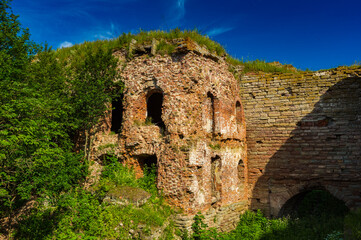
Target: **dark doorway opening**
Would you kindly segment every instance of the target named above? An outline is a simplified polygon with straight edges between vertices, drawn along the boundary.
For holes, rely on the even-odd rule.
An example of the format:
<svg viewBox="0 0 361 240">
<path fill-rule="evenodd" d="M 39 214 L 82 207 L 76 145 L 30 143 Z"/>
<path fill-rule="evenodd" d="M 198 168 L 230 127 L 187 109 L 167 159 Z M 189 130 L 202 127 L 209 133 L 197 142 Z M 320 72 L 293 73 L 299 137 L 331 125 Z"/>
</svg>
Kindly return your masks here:
<svg viewBox="0 0 361 240">
<path fill-rule="evenodd" d="M 157 159 L 156 155 L 141 155 L 137 157 L 140 167 L 144 170 L 146 168 L 150 169 L 151 168 L 157 168 Z"/>
<path fill-rule="evenodd" d="M 156 156 L 157 155 L 141 155 L 137 157 L 140 168 L 141 168 L 143 177 L 147 179 L 146 181 L 149 188 L 157 187 L 158 171 L 158 160 Z"/>
<path fill-rule="evenodd" d="M 165 125 L 162 119 L 162 112 L 163 98 L 163 94 L 160 92 L 154 92 L 148 97 L 147 102 L 147 118 L 154 124 L 160 127 L 160 128 L 165 129 Z"/>
<path fill-rule="evenodd" d="M 326 190 L 320 189 L 316 190 L 310 190 L 302 192 L 296 195 L 291 198 L 284 204 L 279 213 L 279 217 L 289 216 L 293 218 L 302 218 L 311 216 L 318 217 L 327 215 L 328 216 L 344 216 L 349 210 L 343 201 L 338 199 Z"/>
<path fill-rule="evenodd" d="M 123 105 L 123 95 L 120 96 L 112 101 L 112 110 L 111 127 L 111 131 L 117 133 L 119 133 L 121 128 L 123 117 L 123 110 L 124 112 Z"/>
</svg>

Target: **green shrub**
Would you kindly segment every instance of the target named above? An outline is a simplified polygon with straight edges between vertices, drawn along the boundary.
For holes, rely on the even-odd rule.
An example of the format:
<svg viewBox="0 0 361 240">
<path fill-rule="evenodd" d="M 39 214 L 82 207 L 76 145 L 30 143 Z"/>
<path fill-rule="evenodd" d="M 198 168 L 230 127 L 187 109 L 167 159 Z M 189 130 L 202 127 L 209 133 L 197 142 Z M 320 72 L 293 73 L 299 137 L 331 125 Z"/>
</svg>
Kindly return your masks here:
<svg viewBox="0 0 361 240">
<path fill-rule="evenodd" d="M 113 156 L 108 156 L 105 162 L 105 166 L 98 185 L 92 192 L 87 191 L 80 188 L 76 188 L 60 195 L 58 201 L 49 207 L 43 208 L 41 203 L 31 214 L 21 221 L 20 227 L 15 231 L 15 237 L 22 239 L 73 239 L 77 238 L 86 239 L 130 239 L 134 237 L 129 234 L 130 229 L 137 230 L 139 225 L 144 225 L 143 230 L 143 234 L 149 234 L 154 227 L 161 227 L 168 221 L 173 212 L 172 208 L 166 204 L 163 198 L 159 196 L 155 184 L 156 170 L 154 165 L 145 169 L 143 178 L 136 179 L 134 170 L 128 168 L 119 163 L 117 158 Z M 152 193 L 152 197 L 142 206 L 136 207 L 131 204 L 124 206 L 103 202 L 103 198 L 110 189 L 118 186 L 132 186 L 142 188 Z M 174 226 L 171 221 L 164 234 L 167 239 L 170 239 L 174 231 Z"/>
<path fill-rule="evenodd" d="M 361 240 L 361 208 L 358 209 L 358 210 L 351 212 L 345 217 L 345 229 L 346 233 L 349 237 L 349 239 L 360 240 Z"/>
<path fill-rule="evenodd" d="M 183 239 L 228 239 L 257 240 L 304 240 L 311 239 L 315 240 L 334 239 L 342 239 L 343 227 L 343 216 L 331 215 L 333 214 L 314 216 L 316 215 L 311 215 L 296 219 L 285 218 L 275 219 L 267 219 L 259 209 L 257 212 L 247 211 L 240 216 L 240 220 L 235 230 L 227 233 L 221 233 L 213 229 L 206 229 L 207 226 L 203 223 L 204 216 L 198 214 L 196 215 L 192 226 L 193 234 L 190 238 L 185 235 L 184 234 Z M 355 229 L 359 229 L 359 225 L 355 224 Z M 355 218 L 349 221 L 357 221 Z"/>
</svg>

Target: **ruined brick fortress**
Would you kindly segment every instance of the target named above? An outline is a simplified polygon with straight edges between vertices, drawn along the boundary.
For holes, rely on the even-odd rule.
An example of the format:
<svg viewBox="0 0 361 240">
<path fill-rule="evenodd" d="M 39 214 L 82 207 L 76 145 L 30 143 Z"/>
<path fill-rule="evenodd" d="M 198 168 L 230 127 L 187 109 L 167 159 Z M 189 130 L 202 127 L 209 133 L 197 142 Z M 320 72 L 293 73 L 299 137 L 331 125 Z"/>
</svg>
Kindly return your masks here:
<svg viewBox="0 0 361 240">
<path fill-rule="evenodd" d="M 157 185 L 169 203 L 182 210 L 175 222 L 180 226 L 190 227 L 194 215 L 200 211 L 205 217 L 205 223 L 227 231 L 237 223 L 240 213 L 246 209 L 263 209 L 267 215 L 276 216 L 292 206 L 303 193 L 313 189 L 325 189 L 344 202 L 351 208 L 361 205 L 361 69 L 342 68 L 321 72 L 286 74 L 253 74 L 243 75 L 240 81 L 235 79 L 224 59 L 193 49 L 184 50 L 170 56 L 140 54 L 127 63 L 121 74 L 125 84 L 125 89 L 121 101 L 115 102 L 104 121 L 102 133 L 97 135 L 94 145 L 95 156 L 113 153 L 125 164 L 132 166 L 140 177 L 145 166 L 154 163 L 157 167 Z M 118 53 L 121 62 L 125 57 Z"/>
</svg>

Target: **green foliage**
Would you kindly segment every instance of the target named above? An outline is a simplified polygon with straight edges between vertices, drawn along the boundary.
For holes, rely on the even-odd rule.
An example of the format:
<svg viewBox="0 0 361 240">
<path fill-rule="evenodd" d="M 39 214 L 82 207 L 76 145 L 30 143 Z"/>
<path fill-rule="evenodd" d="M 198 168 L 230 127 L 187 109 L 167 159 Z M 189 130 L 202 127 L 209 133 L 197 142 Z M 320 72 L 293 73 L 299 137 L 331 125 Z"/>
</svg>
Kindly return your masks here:
<svg viewBox="0 0 361 240">
<path fill-rule="evenodd" d="M 299 205 L 297 210 L 299 218 L 291 218 L 269 219 L 265 217 L 259 209 L 257 212 L 247 211 L 240 216 L 240 220 L 235 230 L 228 233 L 222 233 L 218 232 L 214 229 L 206 229 L 206 225 L 203 222 L 204 217 L 199 214 L 196 215 L 192 229 L 194 233 L 191 237 L 184 235 L 182 239 L 219 239 L 268 240 L 286 240 L 291 239 L 300 240 L 315 239 L 313 240 L 336 239 L 342 239 L 344 222 L 344 217 L 347 212 L 343 203 L 333 197 L 328 193 L 324 191 L 312 191 L 305 195 L 303 200 Z M 350 232 L 351 239 L 360 239 L 360 230 L 361 215 L 359 211 L 346 216 L 345 221 L 346 231 Z"/>
<path fill-rule="evenodd" d="M 68 124 L 67 119 L 69 107 L 64 90 L 65 79 L 62 75 L 62 69 L 56 61 L 52 52 L 46 47 L 39 53 L 40 47 L 29 41 L 29 35 L 27 30 L 22 30 L 16 16 L 10 13 L 8 1 L 1 1 L 0 7 L 1 11 L 1 20 L 0 24 L 2 31 L 0 36 L 1 44 L 0 62 L 2 70 L 0 76 L 1 101 L 0 112 L 0 187 L 2 195 L 0 199 L 0 214 L 11 214 L 12 210 L 20 205 L 23 200 L 28 199 L 32 196 L 55 195 L 61 191 L 69 189 L 87 174 L 86 163 L 80 159 L 79 155 L 70 151 L 71 143 L 67 130 Z M 35 61 L 33 55 L 38 52 Z"/>
<path fill-rule="evenodd" d="M 348 209 L 342 201 L 335 198 L 329 192 L 321 190 L 313 190 L 305 195 L 305 196 L 302 200 L 298 205 L 295 210 L 296 217 L 300 218 L 304 218 L 310 216 L 314 216 L 316 217 L 325 215 L 329 215 L 331 214 L 337 216 L 344 216 L 348 213 Z"/>
<path fill-rule="evenodd" d="M 175 50 L 175 46 L 172 44 L 170 44 L 163 40 L 161 40 L 159 44 L 157 46 L 157 53 L 161 54 L 162 55 L 168 55 L 172 54 Z"/>
<path fill-rule="evenodd" d="M 153 163 L 150 167 L 147 165 L 144 166 L 143 175 L 144 175 L 142 178 L 138 179 L 139 185 L 139 187 L 155 195 L 157 194 L 158 190 L 156 186 L 157 170 L 156 165 Z"/>
<path fill-rule="evenodd" d="M 84 239 L 131 239 L 135 237 L 128 233 L 132 229 L 136 231 L 141 224 L 143 234 L 149 234 L 152 228 L 163 226 L 173 212 L 172 210 L 157 193 L 153 193 L 152 197 L 145 204 L 140 207 L 136 207 L 130 204 L 122 206 L 105 202 L 102 201 L 106 193 L 112 188 L 119 186 L 130 186 L 141 187 L 145 189 L 156 189 L 154 183 L 155 170 L 151 169 L 147 170 L 143 178 L 137 179 L 135 177 L 134 171 L 120 164 L 115 157 L 107 157 L 106 164 L 99 183 L 91 192 L 78 188 L 72 190 L 62 194 L 59 199 L 53 206 L 44 208 L 44 204 L 40 204 L 33 212 L 21 222 L 20 226 L 15 233 L 15 237 L 21 239 L 75 239 L 79 238 Z M 171 222 L 164 233 L 164 239 L 172 239 L 174 225 Z"/>
<path fill-rule="evenodd" d="M 174 48 L 174 43 L 172 47 L 172 41 L 178 39 L 190 39 L 194 41 L 201 46 L 205 47 L 212 53 L 222 56 L 226 54 L 225 49 L 219 44 L 211 40 L 208 36 L 200 34 L 198 30 L 186 30 L 182 31 L 177 28 L 167 32 L 158 30 L 156 31 L 141 31 L 137 34 L 134 35 L 129 33 L 127 34 L 123 33 L 117 40 L 119 48 L 129 49 L 129 45 L 132 39 L 136 40 L 138 44 L 151 44 L 153 39 L 160 40 L 160 46 L 158 46 L 158 49 L 165 53 L 169 54 L 173 52 Z"/>
<path fill-rule="evenodd" d="M 99 186 L 112 184 L 116 186 L 127 186 L 138 187 L 138 183 L 135 174 L 134 170 L 122 165 L 115 156 L 107 156 L 106 159 L 104 169 L 102 172 L 101 180 L 100 181 Z"/>
<path fill-rule="evenodd" d="M 209 147 L 214 150 L 220 150 L 221 149 L 221 145 L 218 143 L 214 144 L 209 144 Z"/>
<path fill-rule="evenodd" d="M 350 212 L 345 218 L 345 229 L 346 233 L 350 236 L 350 239 L 361 240 L 361 208 L 358 209 L 358 210 Z"/>
<path fill-rule="evenodd" d="M 193 219 L 194 221 L 194 222 L 192 225 L 193 236 L 192 234 L 193 239 L 197 240 L 201 239 L 202 233 L 205 231 L 203 230 L 209 226 L 202 221 L 204 220 L 204 216 L 199 212 L 198 212 Z"/>
<path fill-rule="evenodd" d="M 260 239 L 263 235 L 268 229 L 270 224 L 268 219 L 264 217 L 262 213 L 258 210 L 255 214 L 254 212 L 247 211 L 243 214 L 240 217 L 240 221 L 236 228 L 235 233 L 236 236 L 242 236 L 243 239 Z"/>
<path fill-rule="evenodd" d="M 152 118 L 153 117 L 147 117 L 145 121 L 144 125 L 148 126 L 153 125 Z"/>
<path fill-rule="evenodd" d="M 131 168 L 129 168 L 120 163 L 116 157 L 112 156 L 107 156 L 106 164 L 102 173 L 102 177 L 99 183 L 99 187 L 109 190 L 111 187 L 122 186 L 129 186 L 141 188 L 149 192 L 154 196 L 158 196 L 158 190 L 156 186 L 156 180 L 157 172 L 156 165 L 152 164 L 149 168 L 146 164 L 143 170 L 143 177 L 137 179 L 135 176 L 135 171 Z"/>
<path fill-rule="evenodd" d="M 225 49 L 218 43 L 212 40 L 207 36 L 202 34 L 197 30 L 181 30 L 177 28 L 169 31 L 162 31 L 158 30 L 154 31 L 140 31 L 138 34 L 124 33 L 115 39 L 91 42 L 85 42 L 79 45 L 75 45 L 69 48 L 61 49 L 57 50 L 57 53 L 61 61 L 68 59 L 77 51 L 83 51 L 87 48 L 93 48 L 98 47 L 102 48 L 104 52 L 113 51 L 120 49 L 124 49 L 128 51 L 128 57 L 132 58 L 133 54 L 130 50 L 131 41 L 135 40 L 137 45 L 151 45 L 153 40 L 154 39 L 159 41 L 157 48 L 157 53 L 163 55 L 171 55 L 176 50 L 177 40 L 183 39 L 184 40 L 191 40 L 195 42 L 199 45 L 207 49 L 211 53 L 215 54 L 222 57 L 226 56 L 226 60 L 230 65 L 230 71 L 236 74 L 235 69 L 238 65 L 243 67 L 243 73 L 252 72 L 256 72 L 263 71 L 261 72 L 295 73 L 295 71 L 287 67 L 287 65 L 276 65 L 259 60 L 251 61 L 247 61 L 239 60 L 228 55 Z"/>
<path fill-rule="evenodd" d="M 107 108 L 107 104 L 120 95 L 123 90 L 123 85 L 116 69 L 118 63 L 111 53 L 117 49 L 128 49 L 133 38 L 140 44 L 150 44 L 154 38 L 159 41 L 157 48 L 158 54 L 172 54 L 175 50 L 177 39 L 192 40 L 219 56 L 226 56 L 226 52 L 222 46 L 196 31 L 181 30 L 141 32 L 135 35 L 129 33 L 112 40 L 89 42 L 54 51 L 47 46 L 41 47 L 31 41 L 29 31 L 21 27 L 17 17 L 10 10 L 10 1 L 0 0 L 0 171 L 0 218 L 9 217 L 9 231 L 12 227 L 12 218 L 28 199 L 37 199 L 37 204 L 28 215 L 22 217 L 10 237 L 18 239 L 127 239 L 140 237 L 129 234 L 130 230 L 136 230 L 143 225 L 141 232 L 147 236 L 154 228 L 166 225 L 173 211 L 159 194 L 156 185 L 156 166 L 145 166 L 143 178 L 136 179 L 134 170 L 123 166 L 114 156 L 104 159 L 105 166 L 99 181 L 90 191 L 84 190 L 81 184 L 88 174 L 88 166 L 87 151 L 91 148 L 92 136 L 98 131 L 95 127 Z M 202 215 L 197 214 L 192 225 L 193 235 L 183 234 L 184 239 L 291 239 L 339 239 L 343 230 L 343 218 L 346 208 L 338 208 L 338 203 L 330 202 L 327 196 L 321 195 L 321 199 L 310 196 L 301 203 L 297 211 L 300 219 L 267 219 L 259 212 L 247 212 L 240 216 L 240 222 L 235 230 L 228 233 L 220 233 L 204 224 Z M 131 186 L 144 189 L 153 195 L 141 208 L 131 204 L 122 206 L 108 203 L 103 200 L 107 193 L 121 186 Z M 263 61 L 245 62 L 227 56 L 227 62 L 234 66 L 244 66 L 245 71 L 290 72 L 286 67 L 272 65 Z M 353 239 L 361 239 L 360 212 L 354 212 L 346 216 L 346 228 L 351 232 Z M 81 151 L 74 152 L 75 144 L 85 132 L 85 155 Z M 173 239 L 174 225 L 171 221 L 164 232 L 163 239 Z M 219 149 L 220 145 L 209 145 L 215 149 Z M 151 118 L 143 124 L 152 124 Z M 317 206 L 316 210 L 308 207 Z"/>
<path fill-rule="evenodd" d="M 290 69 L 285 65 L 276 65 L 269 63 L 266 62 L 262 60 L 247 61 L 241 60 L 234 58 L 229 55 L 228 55 L 226 59 L 227 62 L 232 66 L 230 69 L 231 72 L 234 72 L 234 67 L 238 66 L 242 66 L 243 68 L 242 73 L 253 72 L 261 72 L 280 73 L 295 73 L 295 71 L 291 69 Z"/>
<path fill-rule="evenodd" d="M 220 44 L 215 42 L 205 35 L 200 34 L 197 30 L 186 30 L 182 31 L 177 28 L 169 31 L 162 31 L 158 30 L 154 31 L 143 31 L 141 30 L 138 34 L 124 33 L 115 39 L 98 41 L 92 42 L 85 42 L 79 45 L 75 45 L 71 47 L 57 50 L 57 53 L 61 61 L 65 61 L 70 58 L 77 51 L 83 51 L 84 48 L 93 48 L 96 46 L 101 47 L 105 52 L 110 51 L 114 51 L 120 49 L 124 49 L 128 51 L 132 40 L 134 39 L 138 45 L 151 45 L 153 39 L 158 40 L 159 44 L 157 47 L 158 53 L 163 55 L 173 53 L 176 45 L 175 40 L 184 39 L 182 40 L 190 39 L 194 41 L 201 46 L 206 48 L 212 53 L 222 56 L 226 55 L 226 51 Z M 132 56 L 132 52 L 127 55 Z"/>
<path fill-rule="evenodd" d="M 137 126 L 150 126 L 155 124 L 152 122 L 152 118 L 151 117 L 147 117 L 144 122 L 137 120 L 134 121 L 134 124 Z"/>
<path fill-rule="evenodd" d="M 326 236 L 325 240 L 343 240 L 343 234 L 344 236 L 343 232 L 335 231 L 331 233 Z"/>
<path fill-rule="evenodd" d="M 22 79 L 26 73 L 24 72 L 39 48 L 36 44 L 29 40 L 30 35 L 28 29 L 23 29 L 18 20 L 18 16 L 14 15 L 11 10 L 9 5 L 11 1 L 5 0 L 1 0 L 0 3 L 0 74 L 0 85 L 2 90 L 7 84 L 11 84 L 6 90 L 13 90 L 14 84 L 11 83 L 16 80 L 17 84 L 21 84 L 18 81 Z M 12 94 L 12 92 L 2 92 L 0 98 L 1 102 Z"/>
<path fill-rule="evenodd" d="M 112 55 L 111 50 L 105 50 L 101 44 L 97 42 L 93 44 L 85 44 L 73 49 L 70 56 L 65 60 L 62 63 L 66 70 L 66 75 L 69 80 L 69 83 L 71 87 L 70 98 L 71 96 L 73 118 L 72 122 L 78 130 L 84 130 L 89 129 L 96 124 L 107 108 L 107 103 L 111 102 L 111 98 L 115 98 L 120 94 L 123 89 L 122 82 L 119 81 L 115 82 L 119 77 L 116 69 L 117 65 L 117 61 Z M 57 51 L 57 55 L 61 55 L 61 51 Z"/>
<path fill-rule="evenodd" d="M 120 81 L 113 83 L 118 77 L 116 69 L 117 63 L 110 51 L 103 51 L 102 45 L 93 44 L 89 47 L 82 47 L 82 51 L 73 51 L 71 57 L 63 58 L 60 52 L 56 52 L 46 46 L 42 48 L 30 41 L 28 31 L 21 28 L 16 16 L 10 12 L 8 1 L 2 0 L 0 6 L 0 47 L 0 88 L 1 92 L 0 123 L 0 216 L 10 216 L 9 227 L 11 229 L 11 218 L 15 210 L 21 207 L 24 202 L 30 198 L 47 199 L 52 202 L 57 202 L 61 193 L 70 191 L 86 178 L 88 171 L 88 162 L 82 153 L 74 153 L 74 136 L 80 132 L 92 129 L 104 112 L 107 103 L 123 89 Z M 31 215 L 37 219 L 39 215 Z M 90 142 L 91 135 L 87 134 Z"/>
</svg>

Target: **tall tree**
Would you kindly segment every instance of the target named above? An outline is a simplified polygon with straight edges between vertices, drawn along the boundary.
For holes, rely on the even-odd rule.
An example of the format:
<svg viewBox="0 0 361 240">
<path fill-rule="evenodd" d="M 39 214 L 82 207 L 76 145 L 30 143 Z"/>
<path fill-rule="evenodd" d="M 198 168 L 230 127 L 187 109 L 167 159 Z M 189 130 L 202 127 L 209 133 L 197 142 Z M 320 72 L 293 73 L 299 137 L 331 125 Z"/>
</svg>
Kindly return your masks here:
<svg viewBox="0 0 361 240">
<path fill-rule="evenodd" d="M 56 60 L 54 52 L 47 48 L 41 50 L 39 46 L 29 40 L 29 31 L 21 28 L 18 18 L 12 13 L 7 0 L 0 0 L 0 7 L 0 98 L 1 102 L 0 107 L 0 215 L 8 214 L 11 219 L 13 211 L 25 201 L 34 196 L 51 196 L 68 189 L 86 174 L 86 165 L 77 154 L 71 152 L 71 142 L 68 135 L 69 118 L 70 106 L 68 102 L 67 90 L 65 86 L 66 82 L 61 65 Z"/>
<path fill-rule="evenodd" d="M 58 196 L 74 187 L 84 179 L 87 174 L 87 154 L 72 152 L 74 148 L 73 136 L 77 133 L 86 133 L 87 143 L 84 148 L 87 153 L 90 147 L 91 137 L 95 132 L 95 128 L 111 100 L 122 88 L 120 81 L 115 81 L 118 77 L 116 59 L 112 56 L 112 52 L 100 42 L 88 43 L 78 46 L 74 46 L 70 51 L 64 50 L 54 51 L 47 47 L 41 47 L 29 40 L 29 30 L 21 28 L 18 18 L 11 12 L 8 0 L 0 0 L 0 130 L 0 217 L 9 216 L 9 226 L 11 230 L 11 219 L 15 210 L 21 207 L 23 203 L 32 198 L 45 198 L 55 202 Z"/>
</svg>

